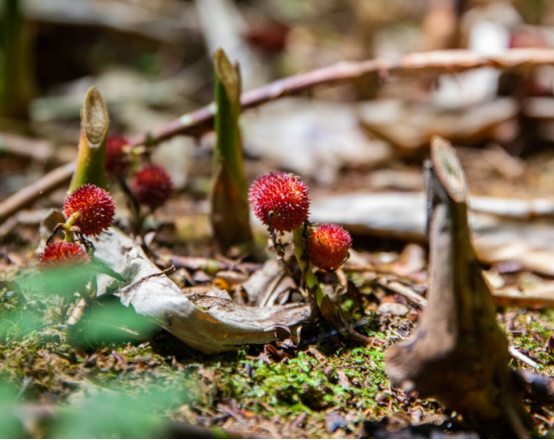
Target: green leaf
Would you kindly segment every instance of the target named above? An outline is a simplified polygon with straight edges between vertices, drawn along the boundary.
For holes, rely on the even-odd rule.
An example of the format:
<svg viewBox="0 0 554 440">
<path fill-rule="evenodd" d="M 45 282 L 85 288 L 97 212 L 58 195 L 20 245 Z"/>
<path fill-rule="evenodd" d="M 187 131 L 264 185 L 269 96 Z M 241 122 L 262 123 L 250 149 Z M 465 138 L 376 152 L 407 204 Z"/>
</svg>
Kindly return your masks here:
<svg viewBox="0 0 554 440">
<path fill-rule="evenodd" d="M 79 405 L 73 405 L 61 411 L 58 421 L 54 427 L 50 437 L 57 438 L 150 438 L 157 437 L 162 431 L 162 424 L 167 422 L 161 415 L 176 401 L 182 403 L 187 396 L 175 390 L 153 385 L 148 391 L 133 394 L 131 389 L 121 392 L 104 388 L 96 390 L 96 394 L 89 396 Z"/>
<path fill-rule="evenodd" d="M 21 422 L 15 413 L 17 400 L 17 393 L 15 388 L 9 384 L 0 381 L 0 438 L 24 438 L 26 437 L 23 426 Z"/>
</svg>

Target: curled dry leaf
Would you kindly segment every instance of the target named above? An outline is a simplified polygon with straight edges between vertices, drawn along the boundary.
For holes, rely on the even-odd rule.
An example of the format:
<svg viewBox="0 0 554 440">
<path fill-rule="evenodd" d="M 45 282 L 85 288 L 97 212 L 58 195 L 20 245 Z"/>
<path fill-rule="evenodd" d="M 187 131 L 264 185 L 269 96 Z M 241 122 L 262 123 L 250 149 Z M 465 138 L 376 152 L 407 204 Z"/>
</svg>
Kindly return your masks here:
<svg viewBox="0 0 554 440">
<path fill-rule="evenodd" d="M 273 307 L 245 307 L 233 302 L 227 292 L 215 289 L 207 293 L 193 288 L 183 291 L 165 275 L 144 279 L 148 276 L 160 272 L 139 247 L 135 246 L 130 238 L 115 229 L 111 229 L 106 233 L 101 234 L 95 241 L 96 251 L 95 256 L 105 262 L 114 270 L 124 276 L 126 283 L 118 282 L 107 276 L 100 276 L 98 282 L 100 294 L 112 293 L 120 296 L 122 303 L 127 306 L 132 305 L 138 314 L 151 318 L 161 326 L 191 347 L 208 354 L 235 350 L 246 344 L 265 344 L 276 340 L 275 331 L 277 326 L 297 327 L 308 317 L 309 311 L 307 305 L 295 304 Z"/>
</svg>

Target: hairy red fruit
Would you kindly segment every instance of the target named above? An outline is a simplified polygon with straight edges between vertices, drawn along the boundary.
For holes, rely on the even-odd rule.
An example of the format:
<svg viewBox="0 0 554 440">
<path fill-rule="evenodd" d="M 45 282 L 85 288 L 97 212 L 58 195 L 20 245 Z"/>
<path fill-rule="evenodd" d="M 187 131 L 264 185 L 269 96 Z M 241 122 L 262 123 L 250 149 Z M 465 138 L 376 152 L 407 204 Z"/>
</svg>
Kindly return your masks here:
<svg viewBox="0 0 554 440">
<path fill-rule="evenodd" d="M 105 162 L 106 172 L 110 175 L 117 175 L 124 174 L 128 171 L 130 164 L 130 159 L 124 148 L 128 145 L 128 141 L 125 137 L 118 135 L 108 137 L 106 145 Z"/>
<path fill-rule="evenodd" d="M 249 194 L 249 199 L 255 214 L 264 224 L 273 229 L 279 231 L 285 231 L 289 232 L 301 226 L 307 220 L 308 216 L 310 203 L 309 196 L 309 190 L 305 183 L 293 174 L 281 172 L 275 172 L 260 176 L 252 185 Z"/>
<path fill-rule="evenodd" d="M 350 234 L 340 226 L 332 224 L 323 224 L 316 230 L 310 234 L 309 241 L 309 257 L 312 264 L 324 270 L 333 271 L 339 268 L 344 262 L 348 255 L 352 242 Z"/>
<path fill-rule="evenodd" d="M 148 206 L 153 209 L 160 207 L 168 200 L 172 193 L 173 189 L 173 184 L 171 178 L 167 172 L 163 167 L 156 165 L 147 165 L 133 177 L 131 188 L 136 198 L 140 203 Z"/>
<path fill-rule="evenodd" d="M 90 257 L 84 250 L 82 247 L 74 243 L 62 242 L 57 242 L 47 246 L 39 257 L 39 269 L 45 269 L 55 267 L 59 267 L 60 265 L 79 264 L 83 264 L 90 261 Z"/>
<path fill-rule="evenodd" d="M 97 236 L 104 230 L 109 228 L 115 215 L 115 205 L 111 196 L 107 191 L 94 185 L 86 184 L 77 189 L 67 197 L 64 206 L 64 215 L 66 220 L 75 215 L 75 219 L 71 225 L 79 227 L 83 234 L 89 236 Z"/>
<path fill-rule="evenodd" d="M 274 176 L 281 175 L 285 175 L 288 173 L 280 172 L 274 172 L 270 173 L 267 173 L 260 176 L 255 179 L 250 188 L 249 193 L 249 201 L 252 206 L 256 201 L 258 191 L 259 191 L 267 181 L 272 179 Z"/>
</svg>

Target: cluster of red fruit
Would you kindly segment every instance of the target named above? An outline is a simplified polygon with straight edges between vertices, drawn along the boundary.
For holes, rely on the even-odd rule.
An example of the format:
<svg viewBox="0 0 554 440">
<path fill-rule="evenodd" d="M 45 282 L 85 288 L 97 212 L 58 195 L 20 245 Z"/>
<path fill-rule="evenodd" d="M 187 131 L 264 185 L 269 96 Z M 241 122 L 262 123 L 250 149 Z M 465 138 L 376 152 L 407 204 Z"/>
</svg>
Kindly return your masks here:
<svg viewBox="0 0 554 440">
<path fill-rule="evenodd" d="M 139 203 L 147 206 L 153 210 L 164 205 L 171 195 L 173 190 L 172 180 L 166 170 L 162 167 L 157 165 L 150 164 L 145 166 L 135 174 L 131 182 L 131 189 L 135 198 Z M 106 172 L 112 176 L 124 175 L 128 172 L 131 165 L 129 146 L 129 142 L 125 137 L 119 136 L 112 136 L 107 140 L 106 151 Z"/>
<path fill-rule="evenodd" d="M 308 186 L 297 177 L 289 173 L 275 172 L 260 176 L 252 185 L 249 195 L 250 202 L 257 217 L 273 231 L 290 232 L 304 225 L 308 219 L 310 202 Z M 93 185 L 86 184 L 79 188 L 67 197 L 64 206 L 64 217 L 85 236 L 96 236 L 111 226 L 115 213 L 115 206 L 112 198 L 108 192 Z M 352 241 L 349 233 L 338 225 L 324 224 L 309 233 L 308 246 L 308 253 L 311 263 L 324 270 L 332 271 L 338 269 L 347 257 Z M 153 209 L 165 204 L 172 191 L 172 183 L 168 174 L 161 166 L 148 165 L 134 175 L 131 184 L 131 188 L 137 200 Z M 89 261 L 89 257 L 81 247 L 73 243 L 61 242 L 48 245 L 40 258 L 40 267 L 47 267 L 55 263 L 76 263 Z M 121 137 L 112 137 L 107 143 L 106 168 L 110 174 L 123 174 L 128 171 L 130 163 L 126 149 L 127 141 Z"/>
<path fill-rule="evenodd" d="M 111 196 L 107 191 L 94 185 L 86 184 L 76 190 L 66 198 L 64 205 L 64 216 L 67 222 L 71 222 L 71 226 L 77 228 L 83 236 L 97 236 L 103 231 L 109 228 L 115 215 L 115 205 Z M 63 264 L 70 264 L 85 263 L 90 261 L 90 257 L 81 246 L 71 242 L 63 241 L 49 244 L 39 258 L 40 268 L 47 268 Z"/>
<path fill-rule="evenodd" d="M 260 176 L 252 185 L 248 196 L 254 212 L 261 222 L 274 231 L 290 232 L 302 226 L 308 219 L 310 202 L 308 186 L 295 175 L 282 172 L 275 172 Z M 321 269 L 331 271 L 338 269 L 346 260 L 352 241 L 349 233 L 340 226 L 331 224 L 323 224 L 314 231 L 310 232 L 307 245 L 310 262 Z"/>
<path fill-rule="evenodd" d="M 112 223 L 115 215 L 115 205 L 111 196 L 107 191 L 94 185 L 86 184 L 80 187 L 67 197 L 64 206 L 64 216 L 67 224 L 78 229 L 83 236 L 97 236 L 103 231 L 108 229 Z M 146 165 L 134 175 L 130 185 L 134 196 L 139 203 L 147 206 L 153 210 L 163 205 L 169 198 L 173 190 L 171 178 L 163 167 L 155 165 Z M 63 241 L 49 244 L 39 258 L 39 266 L 44 269 L 55 266 L 69 264 L 82 264 L 90 261 L 90 257 L 80 245 L 71 242 Z M 131 167 L 130 153 L 127 139 L 121 136 L 113 136 L 108 139 L 106 147 L 106 172 L 112 176 L 125 175 Z"/>
</svg>

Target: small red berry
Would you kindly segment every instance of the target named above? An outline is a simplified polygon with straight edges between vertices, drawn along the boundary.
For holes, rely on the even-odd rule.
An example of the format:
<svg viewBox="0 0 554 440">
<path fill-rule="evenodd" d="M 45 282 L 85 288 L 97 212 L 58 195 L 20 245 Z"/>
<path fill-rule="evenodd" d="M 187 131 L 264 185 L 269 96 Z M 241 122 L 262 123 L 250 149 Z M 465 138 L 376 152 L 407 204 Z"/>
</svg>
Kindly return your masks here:
<svg viewBox="0 0 554 440">
<path fill-rule="evenodd" d="M 109 228 L 115 215 L 115 205 L 111 196 L 107 191 L 94 185 L 86 184 L 77 189 L 67 197 L 64 206 L 64 215 L 67 220 L 78 212 L 78 216 L 73 223 L 73 226 L 78 226 L 83 234 L 89 236 L 97 236 L 104 230 Z"/>
<path fill-rule="evenodd" d="M 75 264 L 83 264 L 90 261 L 90 257 L 84 250 L 82 247 L 74 243 L 62 242 L 56 242 L 58 243 L 53 243 L 47 246 L 39 257 L 39 269 L 45 269 L 55 267 L 62 265 Z"/>
<path fill-rule="evenodd" d="M 130 160 L 129 156 L 125 150 L 125 148 L 128 144 L 128 140 L 124 137 L 119 135 L 114 135 L 107 138 L 105 163 L 106 171 L 109 175 L 117 175 L 124 174 L 128 171 L 130 164 Z"/>
<path fill-rule="evenodd" d="M 281 172 L 276 172 L 263 175 L 256 180 L 252 185 L 249 194 L 249 199 L 255 214 L 266 226 L 278 231 L 285 231 L 289 232 L 301 226 L 307 220 L 308 216 L 310 203 L 309 196 L 309 190 L 305 183 L 293 174 Z"/>
<path fill-rule="evenodd" d="M 340 226 L 332 224 L 323 224 L 315 231 L 310 234 L 309 241 L 309 253 L 310 261 L 316 266 L 324 270 L 333 271 L 339 268 L 344 262 L 348 255 L 349 248 L 351 247 L 352 241 L 350 234 Z"/>
<path fill-rule="evenodd" d="M 173 190 L 173 184 L 171 178 L 167 172 L 163 167 L 156 165 L 147 165 L 134 176 L 131 185 L 132 190 L 139 203 L 146 205 L 153 209 L 160 207 L 169 199 Z"/>
</svg>

